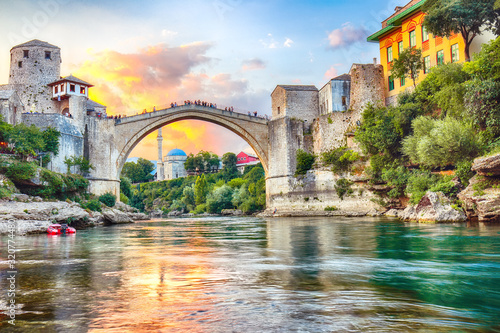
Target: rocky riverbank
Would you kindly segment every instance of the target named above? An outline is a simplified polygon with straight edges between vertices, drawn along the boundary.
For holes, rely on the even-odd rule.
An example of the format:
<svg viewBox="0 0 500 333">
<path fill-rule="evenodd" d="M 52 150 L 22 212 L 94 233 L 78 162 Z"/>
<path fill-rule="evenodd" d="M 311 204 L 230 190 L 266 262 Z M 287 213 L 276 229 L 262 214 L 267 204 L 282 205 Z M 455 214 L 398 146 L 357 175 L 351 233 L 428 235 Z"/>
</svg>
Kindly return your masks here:
<svg viewBox="0 0 500 333">
<path fill-rule="evenodd" d="M 18 234 L 41 233 L 46 232 L 48 226 L 54 223 L 67 223 L 77 229 L 83 229 L 99 225 L 104 225 L 126 223 L 131 223 L 136 220 L 141 220 L 150 219 L 147 215 L 140 213 L 135 209 L 122 203 L 118 203 L 112 208 L 107 207 L 102 209 L 102 212 L 95 212 L 83 209 L 78 203 L 69 201 L 44 201 L 39 197 L 33 197 L 22 194 L 16 194 L 7 200 L 0 200 L 0 234 L 7 234 L 9 225 L 14 221 Z"/>
</svg>

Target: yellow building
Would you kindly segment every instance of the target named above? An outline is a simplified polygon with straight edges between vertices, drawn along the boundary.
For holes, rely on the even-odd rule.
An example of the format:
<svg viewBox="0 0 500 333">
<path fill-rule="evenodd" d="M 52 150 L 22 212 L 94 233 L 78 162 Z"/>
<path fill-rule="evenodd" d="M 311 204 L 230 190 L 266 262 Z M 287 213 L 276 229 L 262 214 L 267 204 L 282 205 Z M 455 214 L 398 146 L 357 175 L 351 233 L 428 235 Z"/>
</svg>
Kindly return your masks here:
<svg viewBox="0 0 500 333">
<path fill-rule="evenodd" d="M 443 38 L 434 36 L 426 31 L 422 24 L 426 15 L 420 10 L 426 0 L 412 0 L 403 7 L 396 7 L 394 14 L 382 22 L 382 29 L 367 38 L 369 42 L 379 42 L 381 63 L 384 69 L 386 104 L 391 104 L 395 103 L 397 95 L 409 87 L 413 87 L 413 81 L 409 78 L 395 78 L 390 75 L 390 71 L 393 59 L 397 58 L 401 51 L 409 47 L 421 48 L 424 64 L 424 68 L 419 74 L 417 83 L 424 79 L 430 68 L 439 64 L 454 62 L 462 62 L 465 60 L 464 49 L 464 40 L 460 34 L 454 34 L 448 38 Z M 473 51 L 473 44 L 470 51 Z"/>
</svg>

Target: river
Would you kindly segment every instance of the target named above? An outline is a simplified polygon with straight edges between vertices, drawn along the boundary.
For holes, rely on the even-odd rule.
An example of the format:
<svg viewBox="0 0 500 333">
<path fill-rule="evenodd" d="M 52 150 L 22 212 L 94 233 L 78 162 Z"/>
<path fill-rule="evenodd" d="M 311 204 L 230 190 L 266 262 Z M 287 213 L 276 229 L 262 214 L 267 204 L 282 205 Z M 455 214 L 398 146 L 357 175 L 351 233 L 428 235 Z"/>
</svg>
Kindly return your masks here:
<svg viewBox="0 0 500 333">
<path fill-rule="evenodd" d="M 78 231 L 76 235 L 60 236 L 35 235 L 15 237 L 16 247 L 17 291 L 14 302 L 22 307 L 16 314 L 14 327 L 5 315 L 1 316 L 0 330 L 22 332 L 330 332 L 500 332 L 500 226 L 486 226 L 407 224 L 388 219 L 327 217 L 321 218 L 193 218 L 157 220 Z M 1 307 L 7 307 L 7 236 L 1 236 L 2 254 Z"/>
</svg>

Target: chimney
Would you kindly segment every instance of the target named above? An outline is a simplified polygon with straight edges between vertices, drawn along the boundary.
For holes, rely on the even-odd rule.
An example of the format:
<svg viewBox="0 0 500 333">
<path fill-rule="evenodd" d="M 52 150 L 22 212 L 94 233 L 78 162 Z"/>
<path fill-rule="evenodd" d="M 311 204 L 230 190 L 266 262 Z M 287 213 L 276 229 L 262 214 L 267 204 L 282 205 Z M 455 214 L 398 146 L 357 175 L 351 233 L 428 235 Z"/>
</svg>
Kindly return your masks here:
<svg viewBox="0 0 500 333">
<path fill-rule="evenodd" d="M 373 59 L 373 64 L 376 65 L 377 65 L 377 59 L 375 56 Z"/>
</svg>

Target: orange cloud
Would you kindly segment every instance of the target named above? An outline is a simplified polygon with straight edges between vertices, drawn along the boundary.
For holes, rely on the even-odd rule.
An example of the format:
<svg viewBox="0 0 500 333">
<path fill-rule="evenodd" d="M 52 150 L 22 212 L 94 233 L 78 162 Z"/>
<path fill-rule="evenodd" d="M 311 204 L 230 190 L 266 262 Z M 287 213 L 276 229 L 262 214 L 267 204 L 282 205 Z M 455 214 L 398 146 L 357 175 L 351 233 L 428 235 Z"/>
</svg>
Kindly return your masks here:
<svg viewBox="0 0 500 333">
<path fill-rule="evenodd" d="M 143 48 L 136 53 L 127 54 L 109 50 L 90 53 L 90 59 L 81 64 L 73 74 L 95 85 L 89 92 L 90 98 L 108 107 L 108 114 L 135 115 L 145 109 L 150 109 L 154 106 L 159 109 L 175 102 L 182 104 L 184 100 L 200 99 L 215 103 L 220 107 L 231 106 L 234 100 L 240 100 L 248 92 L 248 83 L 244 80 L 233 80 L 229 74 L 219 74 L 211 76 L 193 71 L 194 67 L 210 63 L 211 59 L 205 55 L 212 45 L 205 43 L 195 43 L 177 47 L 169 47 L 163 44 Z M 231 132 L 213 124 L 199 121 L 183 121 L 164 127 L 163 132 L 163 150 L 164 156 L 170 149 L 177 148 L 196 153 L 200 150 L 210 150 L 220 155 L 246 145 L 241 145 L 242 140 Z M 129 157 L 138 156 L 153 160 L 157 158 L 157 148 L 156 133 L 151 133 L 135 148 Z"/>
</svg>

